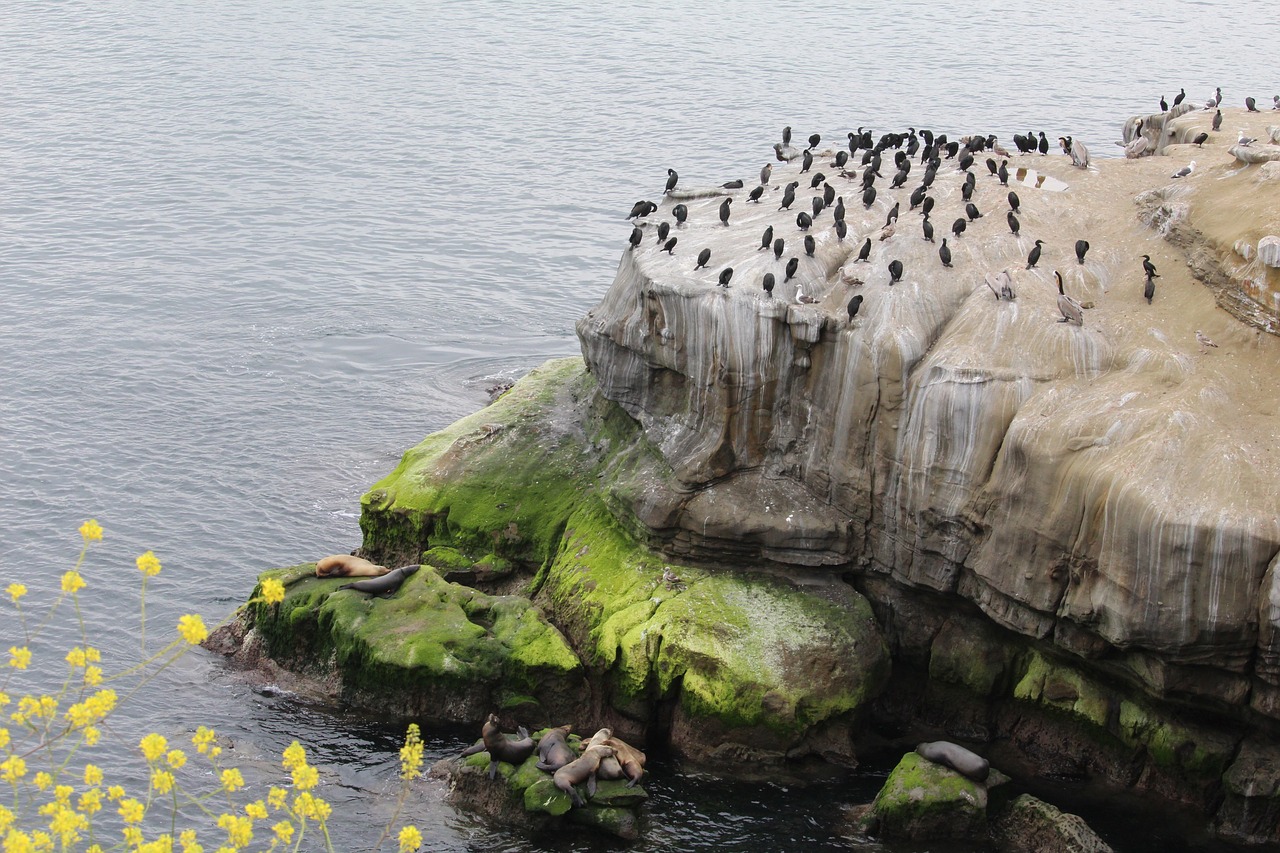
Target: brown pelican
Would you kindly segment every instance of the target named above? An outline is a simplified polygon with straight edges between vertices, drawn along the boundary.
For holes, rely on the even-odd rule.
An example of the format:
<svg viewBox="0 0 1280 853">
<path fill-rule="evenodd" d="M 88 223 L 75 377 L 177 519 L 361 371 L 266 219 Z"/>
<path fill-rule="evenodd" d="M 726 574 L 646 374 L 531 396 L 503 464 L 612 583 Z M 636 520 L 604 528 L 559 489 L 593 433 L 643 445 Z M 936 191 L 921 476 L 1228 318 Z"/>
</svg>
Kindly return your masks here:
<svg viewBox="0 0 1280 853">
<path fill-rule="evenodd" d="M 1059 292 L 1057 303 L 1059 309 L 1064 317 L 1058 322 L 1073 322 L 1080 326 L 1084 325 L 1082 309 L 1079 303 L 1071 297 L 1065 294 L 1063 287 L 1063 281 L 1059 272 L 1055 270 L 1055 275 Z"/>
</svg>

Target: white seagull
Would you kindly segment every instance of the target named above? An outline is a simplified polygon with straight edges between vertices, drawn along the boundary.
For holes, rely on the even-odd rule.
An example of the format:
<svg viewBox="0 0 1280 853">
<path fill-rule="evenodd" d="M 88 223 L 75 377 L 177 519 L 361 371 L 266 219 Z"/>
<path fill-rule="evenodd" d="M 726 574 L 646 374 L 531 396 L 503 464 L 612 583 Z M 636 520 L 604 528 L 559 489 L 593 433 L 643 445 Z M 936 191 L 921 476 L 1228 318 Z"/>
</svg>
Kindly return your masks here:
<svg viewBox="0 0 1280 853">
<path fill-rule="evenodd" d="M 1195 336 L 1200 346 L 1200 351 L 1202 354 L 1207 353 L 1206 347 L 1211 347 L 1216 348 L 1219 346 L 1197 329 L 1195 332 Z"/>
<path fill-rule="evenodd" d="M 1255 140 L 1255 138 L 1246 137 L 1243 130 L 1238 131 L 1238 145 L 1244 147 L 1250 146 Z"/>
<path fill-rule="evenodd" d="M 1170 177 L 1175 178 L 1180 178 L 1188 176 L 1193 172 L 1196 164 L 1193 159 L 1189 164 L 1176 172 Z"/>
</svg>

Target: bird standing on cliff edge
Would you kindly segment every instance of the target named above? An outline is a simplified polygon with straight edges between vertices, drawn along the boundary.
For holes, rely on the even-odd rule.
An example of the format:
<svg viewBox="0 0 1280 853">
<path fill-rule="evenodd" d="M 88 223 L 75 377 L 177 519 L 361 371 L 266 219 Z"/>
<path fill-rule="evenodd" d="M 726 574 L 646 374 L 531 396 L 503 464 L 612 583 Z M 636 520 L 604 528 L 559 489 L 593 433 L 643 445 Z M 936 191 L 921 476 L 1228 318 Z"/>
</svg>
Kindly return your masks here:
<svg viewBox="0 0 1280 853">
<path fill-rule="evenodd" d="M 1218 348 L 1218 345 L 1197 329 L 1195 332 L 1195 336 L 1200 348 L 1200 353 L 1203 354 L 1207 353 L 1206 347 Z"/>
</svg>

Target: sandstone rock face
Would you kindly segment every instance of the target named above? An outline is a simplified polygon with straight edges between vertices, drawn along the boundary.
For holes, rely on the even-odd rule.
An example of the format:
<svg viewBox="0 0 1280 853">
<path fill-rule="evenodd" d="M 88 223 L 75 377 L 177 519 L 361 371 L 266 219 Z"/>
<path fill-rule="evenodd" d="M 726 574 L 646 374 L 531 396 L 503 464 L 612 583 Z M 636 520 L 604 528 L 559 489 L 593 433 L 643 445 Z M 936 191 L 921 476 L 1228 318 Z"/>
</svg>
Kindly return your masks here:
<svg viewBox="0 0 1280 853">
<path fill-rule="evenodd" d="M 1259 240 L 1257 246 L 1257 254 L 1260 261 L 1268 267 L 1275 268 L 1280 267 L 1280 236 L 1269 235 Z"/>
</svg>

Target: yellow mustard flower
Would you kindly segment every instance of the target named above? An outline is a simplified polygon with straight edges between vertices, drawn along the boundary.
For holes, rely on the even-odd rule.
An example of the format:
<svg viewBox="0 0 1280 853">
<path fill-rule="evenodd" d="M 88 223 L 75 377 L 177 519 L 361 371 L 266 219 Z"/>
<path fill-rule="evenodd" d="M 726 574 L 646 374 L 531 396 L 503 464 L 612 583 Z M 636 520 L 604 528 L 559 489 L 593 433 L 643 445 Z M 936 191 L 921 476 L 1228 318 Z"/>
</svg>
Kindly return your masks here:
<svg viewBox="0 0 1280 853">
<path fill-rule="evenodd" d="M 166 756 L 166 763 L 173 769 L 180 769 L 186 764 L 186 755 L 180 750 L 175 749 L 169 751 Z"/>
<path fill-rule="evenodd" d="M 96 786 L 101 785 L 104 777 L 102 769 L 96 765 L 92 764 L 86 764 L 83 773 L 83 779 L 85 784 L 91 786 Z"/>
<path fill-rule="evenodd" d="M 61 590 L 65 593 L 76 593 L 85 586 L 85 582 L 77 571 L 71 570 L 63 574 L 61 580 Z"/>
<path fill-rule="evenodd" d="M 293 769 L 292 774 L 292 778 L 295 789 L 302 791 L 307 791 L 311 790 L 317 786 L 319 781 L 318 771 L 315 767 L 304 764 Z"/>
<path fill-rule="evenodd" d="M 58 837 L 64 849 L 70 846 L 80 839 L 79 831 L 88 830 L 88 821 L 84 816 L 65 806 L 59 809 L 49 823 L 50 830 Z"/>
<path fill-rule="evenodd" d="M 285 590 L 283 583 L 277 579 L 268 579 L 263 581 L 261 585 L 262 597 L 266 603 L 272 604 L 276 604 L 283 601 Z"/>
<path fill-rule="evenodd" d="M 136 853 L 173 853 L 173 838 L 167 834 L 162 834 L 152 841 L 138 846 Z"/>
<path fill-rule="evenodd" d="M 272 829 L 276 836 L 282 844 L 287 845 L 291 842 L 294 832 L 294 827 L 289 821 L 280 821 L 273 825 Z"/>
<path fill-rule="evenodd" d="M 9 730 L 3 727 L 0 727 L 0 750 L 8 747 L 11 740 Z"/>
<path fill-rule="evenodd" d="M 420 832 L 414 825 L 406 825 L 401 830 L 398 836 L 399 846 L 399 853 L 414 853 L 421 849 L 423 840 Z"/>
<path fill-rule="evenodd" d="M 100 739 L 101 733 L 97 727 L 92 726 L 88 726 L 83 729 L 82 735 L 85 743 L 89 747 L 96 746 Z"/>
<path fill-rule="evenodd" d="M 287 769 L 291 770 L 299 766 L 304 766 L 306 763 L 306 752 L 299 742 L 295 740 L 284 751 L 282 755 L 282 766 Z"/>
<path fill-rule="evenodd" d="M 53 778 L 51 774 L 45 771 L 40 771 L 34 776 L 33 783 L 38 790 L 42 792 L 49 788 L 53 782 Z"/>
<path fill-rule="evenodd" d="M 100 685 L 102 681 L 102 671 L 100 667 L 92 666 L 88 666 L 85 671 L 84 678 L 84 683 L 88 686 L 95 687 Z"/>
<path fill-rule="evenodd" d="M 88 646 L 85 649 L 86 659 L 90 662 L 96 663 L 101 661 L 101 654 L 100 650 L 94 647 Z"/>
<path fill-rule="evenodd" d="M 178 624 L 178 631 L 185 641 L 192 645 L 196 645 L 204 641 L 208 637 L 208 632 L 200 615 L 188 614 L 181 617 Z"/>
<path fill-rule="evenodd" d="M 246 804 L 245 811 L 248 816 L 256 820 L 262 820 L 268 818 L 268 812 L 263 801 L 259 800 Z"/>
<path fill-rule="evenodd" d="M 70 798 L 74 791 L 74 787 L 65 785 L 57 785 L 54 789 L 55 802 L 61 805 L 65 806 L 69 805 Z"/>
<path fill-rule="evenodd" d="M 114 802 L 119 801 L 124 798 L 125 792 L 122 786 L 116 785 L 108 787 L 107 791 L 108 799 Z"/>
<path fill-rule="evenodd" d="M 208 751 L 209 747 L 215 740 L 216 734 L 213 730 L 203 726 L 199 726 L 196 732 L 192 737 L 192 741 L 197 750 L 201 755 Z"/>
<path fill-rule="evenodd" d="M 74 647 L 66 654 L 66 661 L 74 668 L 82 668 L 86 666 L 87 660 L 84 650 L 79 647 Z"/>
<path fill-rule="evenodd" d="M 175 781 L 172 773 L 167 770 L 156 770 L 152 772 L 151 782 L 152 788 L 161 794 L 168 794 L 173 790 Z"/>
<path fill-rule="evenodd" d="M 247 817 L 243 818 L 224 813 L 217 819 L 217 825 L 226 831 L 228 836 L 228 842 L 238 849 L 248 846 L 253 836 L 253 822 Z"/>
<path fill-rule="evenodd" d="M 23 584 L 14 582 L 16 583 L 11 583 L 5 588 L 14 603 L 18 602 L 20 598 L 27 594 L 27 589 Z"/>
<path fill-rule="evenodd" d="M 6 706 L 11 700 L 7 693 L 0 691 L 0 707 Z"/>
<path fill-rule="evenodd" d="M 124 821 L 128 824 L 136 824 L 142 822 L 145 812 L 145 808 L 143 804 L 137 800 L 132 798 L 128 798 L 121 801 L 118 811 Z"/>
<path fill-rule="evenodd" d="M 279 810 L 284 806 L 287 796 L 287 790 L 276 786 L 272 786 L 269 791 L 267 799 L 268 804 L 275 810 Z"/>
<path fill-rule="evenodd" d="M 401 762 L 401 779 L 408 781 L 418 777 L 423 760 L 424 754 L 424 745 L 420 736 L 420 729 L 416 723 L 411 723 L 408 728 L 405 743 L 400 752 Z"/>
<path fill-rule="evenodd" d="M 98 788 L 91 788 L 80 796 L 77 803 L 78 810 L 86 814 L 91 815 L 96 813 L 102 809 L 102 791 Z"/>
<path fill-rule="evenodd" d="M 156 733 L 149 733 L 141 739 L 139 746 L 144 756 L 148 762 L 152 762 L 157 761 L 164 754 L 168 747 L 167 740 L 165 737 Z"/>
<path fill-rule="evenodd" d="M 153 552 L 149 550 L 136 558 L 136 564 L 139 571 L 146 577 L 152 577 L 158 574 L 161 570 L 161 566 L 160 562 Z"/>
<path fill-rule="evenodd" d="M 101 540 L 103 533 L 103 529 L 95 519 L 89 519 L 80 526 L 79 531 L 83 538 L 87 542 Z"/>
<path fill-rule="evenodd" d="M 97 844 L 94 844 L 87 848 L 83 853 L 106 853 L 101 846 Z"/>
<path fill-rule="evenodd" d="M 5 833 L 12 824 L 16 817 L 14 813 L 3 805 L 0 805 L 0 833 Z"/>
<path fill-rule="evenodd" d="M 0 779 L 7 782 L 14 783 L 25 776 L 27 770 L 25 761 L 21 757 L 15 756 L 11 756 L 3 762 L 0 762 Z"/>
<path fill-rule="evenodd" d="M 203 848 L 197 843 L 197 832 L 193 829 L 188 829 L 179 834 L 179 842 L 182 846 L 182 853 L 203 853 Z"/>
<path fill-rule="evenodd" d="M 8 666 L 21 670 L 26 670 L 32 660 L 32 654 L 28 647 L 11 646 L 9 649 L 10 658 L 8 662 Z"/>
<path fill-rule="evenodd" d="M 143 834 L 141 829 L 136 826 L 127 826 L 123 828 L 122 833 L 129 847 L 133 848 L 137 848 L 141 846 L 143 842 Z"/>
<path fill-rule="evenodd" d="M 225 792 L 232 793 L 245 786 L 245 782 L 239 770 L 234 768 L 229 768 L 222 771 L 221 776 L 221 787 Z"/>
<path fill-rule="evenodd" d="M 4 848 L 5 853 L 35 853 L 36 848 L 31 837 L 25 833 L 11 828 L 6 835 L 4 839 Z"/>
</svg>

